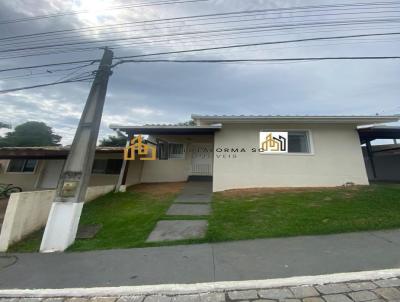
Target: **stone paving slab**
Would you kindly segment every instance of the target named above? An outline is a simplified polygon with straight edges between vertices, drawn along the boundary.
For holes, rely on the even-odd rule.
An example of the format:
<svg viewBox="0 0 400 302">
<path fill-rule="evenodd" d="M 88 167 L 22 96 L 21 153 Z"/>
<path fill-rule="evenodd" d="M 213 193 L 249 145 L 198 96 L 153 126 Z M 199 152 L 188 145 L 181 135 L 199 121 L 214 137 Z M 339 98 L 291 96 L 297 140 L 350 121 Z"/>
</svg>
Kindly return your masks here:
<svg viewBox="0 0 400 302">
<path fill-rule="evenodd" d="M 389 302 L 400 301 L 400 293 L 399 286 L 394 286 L 400 282 L 399 277 L 385 280 L 372 280 L 364 282 L 359 282 L 360 288 L 377 286 L 375 289 L 367 290 L 359 290 L 354 286 L 357 282 L 348 282 L 328 284 L 323 287 L 320 285 L 309 284 L 293 287 L 287 286 L 267 288 L 241 289 L 232 288 L 225 290 L 221 289 L 219 290 L 194 293 L 180 293 L 176 291 L 170 294 L 162 293 L 156 294 L 147 293 L 143 292 L 135 295 L 125 295 L 119 296 L 114 294 L 106 297 L 99 296 L 61 297 L 46 298 L 38 296 L 26 298 L 27 297 L 13 298 L 0 298 L 0 302 L 245 302 L 243 301 L 252 302 Z M 333 294 L 325 294 L 327 291 L 336 293 Z"/>
<path fill-rule="evenodd" d="M 203 238 L 206 232 L 208 224 L 207 220 L 166 220 L 158 222 L 155 228 L 151 233 L 146 241 L 147 242 L 151 242 L 170 241 L 190 239 Z"/>
<path fill-rule="evenodd" d="M 208 204 L 172 204 L 170 208 L 168 210 L 166 214 L 167 215 L 172 215 L 170 216 L 179 215 L 198 216 L 205 215 L 209 215 L 211 211 L 211 206 Z"/>
<path fill-rule="evenodd" d="M 177 197 L 173 203 L 210 203 L 212 195 L 212 182 L 196 181 L 188 181 L 185 185 L 182 191 Z"/>
<path fill-rule="evenodd" d="M 177 197 L 174 201 L 174 203 L 210 203 L 211 201 L 211 196 L 210 196 L 206 194 L 199 193 L 197 194 L 182 194 Z"/>
</svg>

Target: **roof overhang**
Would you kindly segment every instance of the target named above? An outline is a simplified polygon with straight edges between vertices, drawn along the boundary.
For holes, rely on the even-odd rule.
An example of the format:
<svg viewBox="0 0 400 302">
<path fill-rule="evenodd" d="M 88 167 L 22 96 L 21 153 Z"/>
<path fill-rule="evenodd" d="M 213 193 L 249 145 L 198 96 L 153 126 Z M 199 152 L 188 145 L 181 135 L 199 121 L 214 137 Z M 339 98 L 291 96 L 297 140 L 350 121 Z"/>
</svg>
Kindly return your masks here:
<svg viewBox="0 0 400 302">
<path fill-rule="evenodd" d="M 219 116 L 215 115 L 214 116 L 204 115 L 191 115 L 192 119 L 203 124 L 226 123 L 269 123 L 267 124 L 276 123 L 303 123 L 308 124 L 312 123 L 321 124 L 351 124 L 359 126 L 360 125 L 368 125 L 400 121 L 400 115 L 381 116 L 311 116 L 279 116 L 251 115 L 247 116 L 241 115 L 223 115 Z"/>
<path fill-rule="evenodd" d="M 68 155 L 69 151 L 69 147 L 4 147 L 0 149 L 0 159 L 66 159 Z M 124 148 L 122 147 L 97 147 L 96 150 L 96 154 L 101 154 L 122 153 Z"/>
<path fill-rule="evenodd" d="M 359 127 L 358 131 L 360 138 L 361 143 L 363 143 L 377 139 L 400 139 L 400 127 L 380 126 L 372 126 L 374 127 L 360 128 Z"/>
<path fill-rule="evenodd" d="M 137 126 L 133 126 L 115 125 L 113 124 L 109 127 L 114 130 L 118 130 L 127 133 L 131 135 L 133 134 L 156 135 L 187 135 L 191 134 L 196 135 L 210 135 L 221 129 L 221 125 L 217 126 L 216 125 L 210 126 L 187 126 L 165 125 L 151 125 Z"/>
</svg>

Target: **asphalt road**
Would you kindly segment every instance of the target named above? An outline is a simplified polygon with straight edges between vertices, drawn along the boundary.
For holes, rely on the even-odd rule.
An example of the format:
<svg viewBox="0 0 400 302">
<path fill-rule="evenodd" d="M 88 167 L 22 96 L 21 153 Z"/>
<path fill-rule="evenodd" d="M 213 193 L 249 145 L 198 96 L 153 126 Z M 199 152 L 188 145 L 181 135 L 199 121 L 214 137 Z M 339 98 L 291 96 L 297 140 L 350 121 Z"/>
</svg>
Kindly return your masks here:
<svg viewBox="0 0 400 302">
<path fill-rule="evenodd" d="M 246 280 L 325 274 L 341 272 L 352 272 L 400 267 L 400 230 L 367 232 L 320 236 L 309 236 L 229 242 L 223 243 L 147 248 L 85 252 L 41 254 L 36 253 L 16 254 L 0 254 L 0 289 L 19 288 L 58 288 L 81 287 L 135 285 Z"/>
</svg>

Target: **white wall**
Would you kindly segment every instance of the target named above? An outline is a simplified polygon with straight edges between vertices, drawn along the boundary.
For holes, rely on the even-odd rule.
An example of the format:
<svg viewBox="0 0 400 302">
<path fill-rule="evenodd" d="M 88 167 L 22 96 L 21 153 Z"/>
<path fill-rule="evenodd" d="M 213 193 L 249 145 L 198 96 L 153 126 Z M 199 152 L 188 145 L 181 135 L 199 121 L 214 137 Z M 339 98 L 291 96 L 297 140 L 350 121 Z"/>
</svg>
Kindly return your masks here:
<svg viewBox="0 0 400 302">
<path fill-rule="evenodd" d="M 15 193 L 12 194 L 9 200 L 0 234 L 0 251 L 6 251 L 10 245 L 19 241 L 33 232 L 45 226 L 55 194 L 55 190 L 42 190 L 44 191 L 39 191 Z M 114 190 L 115 185 L 110 185 L 106 186 L 89 187 L 86 194 L 85 202 L 89 202 L 96 198 Z"/>
<path fill-rule="evenodd" d="M 238 153 L 236 158 L 221 158 L 222 153 L 214 152 L 214 167 L 213 188 L 215 192 L 229 189 L 259 187 L 311 187 L 340 186 L 347 182 L 364 185 L 368 184 L 367 176 L 358 136 L 355 126 L 304 124 L 300 125 L 290 124 L 286 125 L 240 124 L 224 124 L 221 130 L 215 133 L 214 149 L 228 147 L 244 147 L 248 151 L 244 153 Z M 259 145 L 259 131 L 272 130 L 293 130 L 297 129 L 310 130 L 312 146 L 314 153 L 309 155 L 281 154 L 262 154 L 249 152 L 250 149 Z"/>
<path fill-rule="evenodd" d="M 191 159 L 192 155 L 190 151 L 192 144 L 199 143 L 213 143 L 213 135 L 194 135 L 188 136 L 181 135 L 177 136 L 160 136 L 158 137 L 164 139 L 169 142 L 184 143 L 186 148 L 185 159 L 156 160 L 152 161 L 143 161 L 143 167 L 142 171 L 141 182 L 145 183 L 160 182 L 173 182 L 186 181 L 191 171 Z"/>
</svg>

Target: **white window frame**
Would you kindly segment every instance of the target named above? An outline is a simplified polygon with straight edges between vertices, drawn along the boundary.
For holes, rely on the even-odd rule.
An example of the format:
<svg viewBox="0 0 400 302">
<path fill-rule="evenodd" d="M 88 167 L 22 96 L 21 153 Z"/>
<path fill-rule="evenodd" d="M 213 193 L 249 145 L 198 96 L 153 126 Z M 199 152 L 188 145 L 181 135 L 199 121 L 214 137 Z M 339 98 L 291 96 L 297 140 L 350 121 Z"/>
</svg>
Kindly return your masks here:
<svg viewBox="0 0 400 302">
<path fill-rule="evenodd" d="M 5 174 L 35 174 L 39 164 L 39 159 L 30 158 L 26 159 L 21 159 L 15 158 L 15 160 L 26 160 L 24 161 L 31 160 L 36 160 L 36 163 L 34 168 L 33 171 L 26 171 L 28 172 L 20 171 L 18 172 L 8 171 L 10 164 L 13 159 L 8 160 L 8 162 L 5 170 Z M 25 167 L 25 164 L 24 165 Z"/>
<path fill-rule="evenodd" d="M 168 160 L 182 160 L 186 158 L 186 144 L 181 142 L 168 142 Z M 182 145 L 182 149 L 183 153 L 178 155 L 181 155 L 176 157 L 171 157 L 170 149 L 170 145 L 172 145 L 173 144 L 178 145 Z"/>
<path fill-rule="evenodd" d="M 314 150 L 314 146 L 311 129 L 280 129 L 282 128 L 277 129 L 271 128 L 267 128 L 269 129 L 263 129 L 258 132 L 262 132 L 274 131 L 281 132 L 306 132 L 307 134 L 309 145 L 309 152 L 305 153 L 301 152 L 295 152 L 275 153 L 271 152 L 267 153 L 259 152 L 258 153 L 262 155 L 271 155 L 276 156 L 280 155 L 285 156 L 313 156 L 315 155 Z"/>
</svg>

